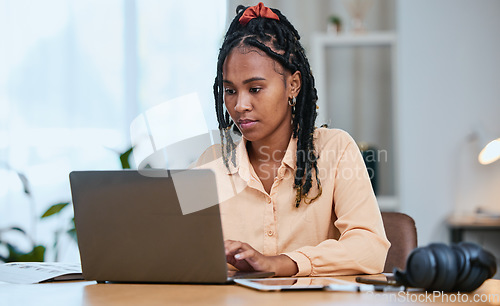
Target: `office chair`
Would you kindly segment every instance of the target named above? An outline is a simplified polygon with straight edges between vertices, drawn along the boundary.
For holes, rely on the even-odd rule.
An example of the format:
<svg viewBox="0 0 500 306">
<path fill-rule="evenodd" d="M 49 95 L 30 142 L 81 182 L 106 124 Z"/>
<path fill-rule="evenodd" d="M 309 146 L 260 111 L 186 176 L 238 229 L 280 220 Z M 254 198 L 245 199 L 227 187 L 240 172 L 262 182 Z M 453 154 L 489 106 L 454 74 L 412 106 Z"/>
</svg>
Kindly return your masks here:
<svg viewBox="0 0 500 306">
<path fill-rule="evenodd" d="M 392 273 L 394 268 L 405 269 L 407 258 L 411 251 L 417 247 L 417 234 L 414 219 L 405 214 L 396 212 L 381 212 L 382 217 L 387 238 L 391 244 L 386 260 L 384 270 L 383 272 L 387 272 Z"/>
</svg>

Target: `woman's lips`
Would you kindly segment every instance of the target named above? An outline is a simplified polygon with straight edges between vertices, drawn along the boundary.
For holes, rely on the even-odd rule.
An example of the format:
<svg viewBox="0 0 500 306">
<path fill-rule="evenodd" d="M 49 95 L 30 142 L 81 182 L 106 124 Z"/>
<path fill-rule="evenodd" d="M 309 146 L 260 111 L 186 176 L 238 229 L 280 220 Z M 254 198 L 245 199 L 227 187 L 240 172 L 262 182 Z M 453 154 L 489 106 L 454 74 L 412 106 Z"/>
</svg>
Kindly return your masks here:
<svg viewBox="0 0 500 306">
<path fill-rule="evenodd" d="M 248 129 L 254 126 L 257 122 L 258 121 L 252 120 L 239 120 L 239 124 L 241 129 Z"/>
</svg>

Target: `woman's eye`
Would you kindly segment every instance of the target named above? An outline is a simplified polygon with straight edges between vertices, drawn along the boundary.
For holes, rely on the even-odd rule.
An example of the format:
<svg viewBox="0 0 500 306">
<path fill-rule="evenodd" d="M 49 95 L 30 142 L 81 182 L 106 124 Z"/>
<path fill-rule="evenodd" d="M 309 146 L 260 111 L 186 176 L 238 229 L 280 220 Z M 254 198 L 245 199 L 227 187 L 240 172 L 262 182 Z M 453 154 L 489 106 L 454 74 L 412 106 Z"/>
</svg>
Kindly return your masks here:
<svg viewBox="0 0 500 306">
<path fill-rule="evenodd" d="M 259 92 L 261 89 L 262 88 L 252 88 L 251 87 L 250 92 L 255 93 Z"/>
<path fill-rule="evenodd" d="M 229 88 L 225 88 L 224 90 L 226 94 L 231 95 L 235 93 L 235 90 Z"/>
</svg>

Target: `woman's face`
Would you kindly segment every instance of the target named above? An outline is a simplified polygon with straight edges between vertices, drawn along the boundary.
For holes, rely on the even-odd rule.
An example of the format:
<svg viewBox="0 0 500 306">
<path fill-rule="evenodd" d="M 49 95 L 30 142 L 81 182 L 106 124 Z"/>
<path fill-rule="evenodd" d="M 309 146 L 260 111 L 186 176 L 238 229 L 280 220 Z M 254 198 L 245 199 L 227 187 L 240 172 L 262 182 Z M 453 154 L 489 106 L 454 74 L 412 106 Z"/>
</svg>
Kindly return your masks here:
<svg viewBox="0 0 500 306">
<path fill-rule="evenodd" d="M 259 49 L 253 47 L 241 46 L 233 49 L 227 57 L 223 66 L 224 102 L 231 117 L 245 138 L 252 142 L 263 141 L 263 143 L 271 143 L 276 139 L 290 138 L 291 133 L 292 108 L 288 103 L 289 99 L 298 95 L 300 88 L 300 72 L 290 74 L 279 64 Z"/>
</svg>

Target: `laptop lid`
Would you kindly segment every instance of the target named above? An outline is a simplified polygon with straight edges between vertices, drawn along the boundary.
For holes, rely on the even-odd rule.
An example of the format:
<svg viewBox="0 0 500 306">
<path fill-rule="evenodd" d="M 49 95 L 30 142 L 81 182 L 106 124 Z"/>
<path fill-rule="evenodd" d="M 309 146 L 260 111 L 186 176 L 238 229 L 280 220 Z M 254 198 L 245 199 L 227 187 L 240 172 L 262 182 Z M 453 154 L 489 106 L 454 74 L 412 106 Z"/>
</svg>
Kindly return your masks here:
<svg viewBox="0 0 500 306">
<path fill-rule="evenodd" d="M 119 171 L 75 171 L 70 173 L 70 181 L 74 208 L 76 229 L 84 279 L 88 280 L 126 282 L 216 283 L 227 283 L 227 269 L 219 210 L 218 205 L 183 215 L 172 179 L 173 172 L 164 170 L 149 170 L 145 171 L 121 170 Z M 188 182 L 192 182 L 191 191 L 202 201 L 217 203 L 217 195 L 215 177 L 212 171 L 207 169 L 183 170 L 183 178 Z"/>
</svg>

